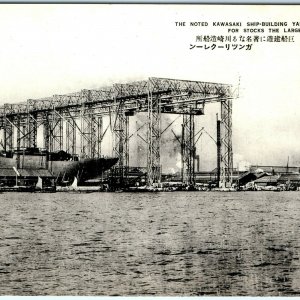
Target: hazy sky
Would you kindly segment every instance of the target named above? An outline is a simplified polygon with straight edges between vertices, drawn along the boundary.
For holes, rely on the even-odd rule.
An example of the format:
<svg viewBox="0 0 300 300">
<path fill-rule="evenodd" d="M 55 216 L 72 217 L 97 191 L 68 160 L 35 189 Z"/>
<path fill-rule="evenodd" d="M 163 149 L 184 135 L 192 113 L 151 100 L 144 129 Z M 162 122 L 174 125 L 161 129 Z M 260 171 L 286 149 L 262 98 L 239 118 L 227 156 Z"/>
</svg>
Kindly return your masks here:
<svg viewBox="0 0 300 300">
<path fill-rule="evenodd" d="M 300 165 L 300 82 L 300 33 L 295 33 L 295 43 L 263 43 L 255 45 L 251 51 L 238 51 L 190 49 L 197 35 L 208 34 L 226 35 L 227 28 L 213 27 L 175 27 L 175 21 L 204 21 L 210 24 L 214 21 L 247 22 L 299 22 L 300 7 L 292 6 L 243 6 L 151 5 L 0 5 L 0 36 L 1 40 L 0 55 L 0 103 L 23 101 L 30 98 L 36 98 L 76 91 L 86 88 L 91 89 L 114 83 L 145 79 L 151 76 L 230 83 L 237 84 L 240 76 L 240 98 L 234 101 L 233 110 L 233 131 L 235 164 L 249 162 L 253 164 L 286 164 L 289 155 L 291 164 Z M 204 135 L 198 150 L 202 155 L 203 169 L 209 169 L 215 166 L 214 155 L 215 150 L 213 140 Z M 214 135 L 215 108 L 207 106 L 206 117 L 197 120 L 201 128 L 203 126 Z"/>
</svg>

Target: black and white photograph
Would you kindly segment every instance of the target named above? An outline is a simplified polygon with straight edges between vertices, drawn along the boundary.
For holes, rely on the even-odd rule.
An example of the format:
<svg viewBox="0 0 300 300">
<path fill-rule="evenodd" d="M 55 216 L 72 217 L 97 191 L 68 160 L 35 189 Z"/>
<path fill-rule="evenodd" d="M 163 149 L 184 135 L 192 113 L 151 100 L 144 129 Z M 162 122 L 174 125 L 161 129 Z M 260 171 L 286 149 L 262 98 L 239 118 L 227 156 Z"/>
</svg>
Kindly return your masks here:
<svg viewBox="0 0 300 300">
<path fill-rule="evenodd" d="M 254 296 L 300 296 L 300 23 L 300 5 L 148 4 L 1 4 L 0 8 L 0 296 Z"/>
</svg>

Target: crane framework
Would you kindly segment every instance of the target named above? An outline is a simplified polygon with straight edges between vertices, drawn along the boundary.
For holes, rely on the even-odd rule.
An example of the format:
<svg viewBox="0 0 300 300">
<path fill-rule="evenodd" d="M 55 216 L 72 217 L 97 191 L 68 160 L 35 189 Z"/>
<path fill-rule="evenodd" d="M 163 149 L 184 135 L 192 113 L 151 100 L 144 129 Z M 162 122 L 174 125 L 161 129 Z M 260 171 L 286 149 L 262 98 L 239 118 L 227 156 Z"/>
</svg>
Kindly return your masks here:
<svg viewBox="0 0 300 300">
<path fill-rule="evenodd" d="M 76 155 L 76 140 L 80 138 L 80 156 L 92 158 L 101 156 L 101 145 L 103 138 L 103 119 L 104 115 L 114 116 L 111 124 L 114 142 L 113 151 L 118 160 L 115 174 L 121 185 L 127 177 L 129 162 L 129 117 L 140 112 L 147 113 L 148 118 L 147 139 L 147 182 L 149 187 L 160 182 L 161 174 L 160 148 L 161 140 L 161 114 L 183 114 L 182 131 L 182 179 L 185 184 L 195 184 L 194 168 L 195 158 L 195 149 L 194 118 L 198 115 L 203 115 L 205 105 L 210 103 L 219 102 L 221 106 L 221 139 L 221 183 L 225 185 L 232 182 L 233 159 L 232 146 L 232 99 L 235 98 L 232 85 L 217 83 L 160 78 L 151 78 L 146 80 L 123 84 L 116 84 L 96 90 L 81 90 L 80 92 L 37 99 L 30 99 L 25 102 L 14 104 L 4 104 L 0 109 L 0 128 L 3 132 L 2 146 L 5 152 L 13 149 L 16 142 L 17 149 L 24 147 L 37 147 L 37 132 L 39 127 L 43 126 L 44 144 L 47 151 L 58 151 L 64 149 L 71 154 Z"/>
</svg>

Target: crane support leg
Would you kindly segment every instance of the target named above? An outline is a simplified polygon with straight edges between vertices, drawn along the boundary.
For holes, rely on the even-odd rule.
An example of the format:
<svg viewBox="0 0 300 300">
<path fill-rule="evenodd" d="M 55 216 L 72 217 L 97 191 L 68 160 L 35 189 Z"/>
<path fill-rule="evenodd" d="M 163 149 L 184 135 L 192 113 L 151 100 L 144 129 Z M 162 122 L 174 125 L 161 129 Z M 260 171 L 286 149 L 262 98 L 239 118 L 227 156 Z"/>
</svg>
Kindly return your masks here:
<svg viewBox="0 0 300 300">
<path fill-rule="evenodd" d="M 160 183 L 161 179 L 160 151 L 161 135 L 161 116 L 160 101 L 160 97 L 152 94 L 151 81 L 148 88 L 148 127 L 147 138 L 148 146 L 147 169 L 147 185 L 152 186 L 157 183 Z"/>
<path fill-rule="evenodd" d="M 102 128 L 102 117 L 100 116 L 94 115 L 92 111 L 88 109 L 83 109 L 81 116 L 81 126 L 80 130 L 81 138 L 81 156 L 85 158 L 92 158 L 99 157 L 101 152 L 101 141 L 100 137 Z"/>
<path fill-rule="evenodd" d="M 124 186 L 128 174 L 129 160 L 129 117 L 125 115 L 124 106 L 124 102 L 122 99 L 117 105 L 118 107 L 116 112 L 116 116 L 115 123 L 113 128 L 114 138 L 114 153 L 118 160 L 115 170 L 116 181 L 117 185 Z"/>
<path fill-rule="evenodd" d="M 194 186 L 195 184 L 195 141 L 194 136 L 195 138 L 194 130 L 195 132 L 194 115 L 188 114 L 183 115 L 182 132 L 182 141 L 181 145 L 182 149 L 181 148 L 182 158 L 182 182 L 189 186 Z"/>
<path fill-rule="evenodd" d="M 221 121 L 217 119 L 217 184 L 219 188 L 220 183 L 221 165 L 221 132 L 220 134 L 221 126 Z"/>
<path fill-rule="evenodd" d="M 76 123 L 75 125 L 76 120 L 74 119 L 68 119 L 66 122 L 66 150 L 68 154 L 75 155 L 76 153 Z"/>
<path fill-rule="evenodd" d="M 101 151 L 102 131 L 102 117 L 94 116 L 92 116 L 91 121 L 91 153 L 92 157 L 100 157 L 101 155 Z"/>
<path fill-rule="evenodd" d="M 63 150 L 63 120 L 59 115 L 54 112 L 51 115 L 51 121 L 47 124 L 49 124 L 49 149 L 51 152 Z"/>
<path fill-rule="evenodd" d="M 26 137 L 27 137 L 26 141 L 27 147 L 31 147 L 36 148 L 37 146 L 37 123 L 36 116 L 34 116 L 30 114 L 28 114 L 27 119 L 27 133 Z"/>
<path fill-rule="evenodd" d="M 220 168 L 221 174 L 221 178 L 220 187 L 226 187 L 231 186 L 232 182 L 233 162 L 232 139 L 232 101 L 233 100 L 229 99 L 221 102 L 221 121 L 220 125 L 221 141 L 221 164 Z"/>
<path fill-rule="evenodd" d="M 9 120 L 7 116 L 5 116 L 4 123 L 4 150 L 7 151 L 12 151 L 13 149 L 14 132 L 13 125 Z"/>
</svg>

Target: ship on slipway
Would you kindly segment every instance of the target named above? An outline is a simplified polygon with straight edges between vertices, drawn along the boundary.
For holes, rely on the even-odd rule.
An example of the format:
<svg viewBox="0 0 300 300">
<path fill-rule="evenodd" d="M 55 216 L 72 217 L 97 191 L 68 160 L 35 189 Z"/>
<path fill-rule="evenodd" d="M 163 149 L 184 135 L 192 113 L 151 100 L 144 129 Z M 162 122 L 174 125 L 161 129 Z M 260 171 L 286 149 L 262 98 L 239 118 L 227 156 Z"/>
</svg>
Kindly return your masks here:
<svg viewBox="0 0 300 300">
<path fill-rule="evenodd" d="M 41 169 L 48 169 L 56 178 L 56 182 L 58 185 L 72 183 L 75 177 L 78 178 L 78 183 L 84 183 L 85 181 L 99 177 L 107 170 L 113 167 L 117 163 L 118 159 L 116 158 L 105 157 L 93 158 L 81 158 L 77 155 L 72 155 L 62 150 L 55 152 L 50 152 L 46 150 L 38 148 L 26 148 L 12 151 L 0 151 L 0 168 L 10 168 L 34 170 Z"/>
</svg>

